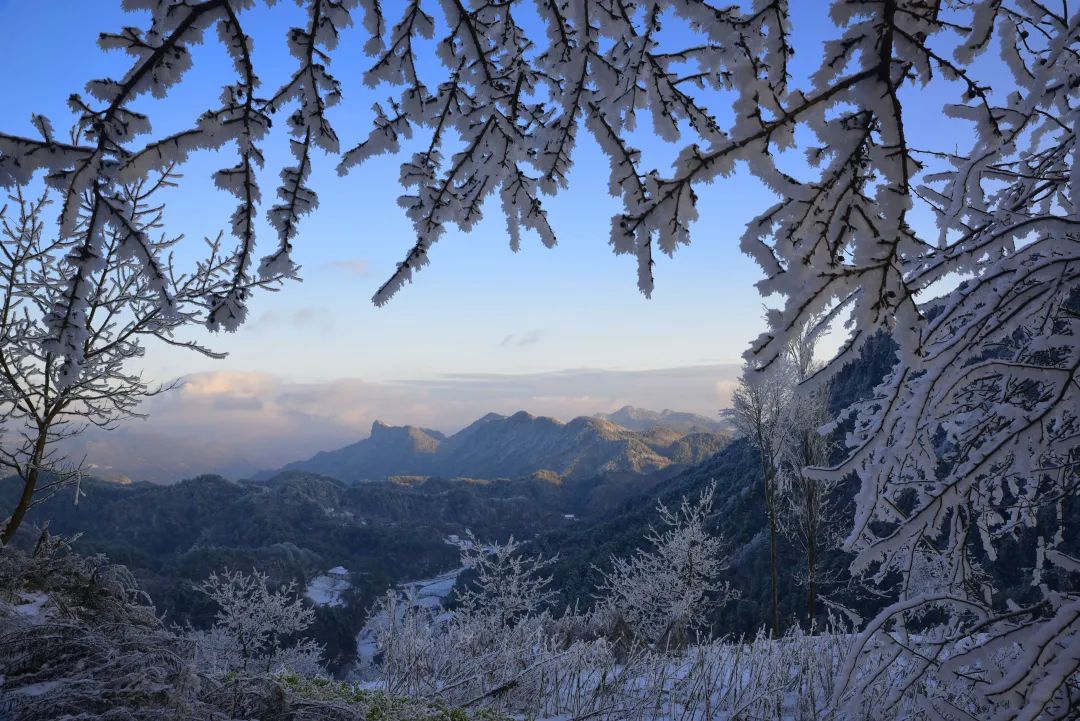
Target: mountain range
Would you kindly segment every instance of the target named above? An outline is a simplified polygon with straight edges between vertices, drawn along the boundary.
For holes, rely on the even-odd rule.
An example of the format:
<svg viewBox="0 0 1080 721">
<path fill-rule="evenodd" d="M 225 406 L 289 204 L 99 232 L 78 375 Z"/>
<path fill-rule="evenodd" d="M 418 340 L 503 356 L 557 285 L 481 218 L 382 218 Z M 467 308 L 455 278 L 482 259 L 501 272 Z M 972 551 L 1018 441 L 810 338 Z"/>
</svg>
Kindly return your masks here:
<svg viewBox="0 0 1080 721">
<path fill-rule="evenodd" d="M 306 460 L 290 463 L 282 469 L 255 474 L 256 479 L 268 479 L 283 471 L 300 471 L 320 474 L 348 482 L 406 477 L 521 478 L 539 474 L 547 478 L 575 480 L 606 475 L 647 475 L 674 471 L 699 463 L 720 451 L 731 441 L 731 433 L 722 424 L 700 416 L 669 411 L 658 413 L 627 406 L 609 415 L 581 416 L 567 422 L 522 411 L 509 416 L 489 413 L 451 436 L 418 426 L 390 426 L 376 420 L 369 437 L 339 449 L 321 452 Z"/>
<path fill-rule="evenodd" d="M 733 430 L 731 424 L 723 420 L 713 419 L 696 414 L 676 411 L 668 409 L 658 412 L 647 409 L 627 405 L 611 413 L 597 413 L 594 417 L 603 419 L 633 431 L 649 431 L 659 427 L 673 431 L 687 433 L 729 433 Z"/>
</svg>

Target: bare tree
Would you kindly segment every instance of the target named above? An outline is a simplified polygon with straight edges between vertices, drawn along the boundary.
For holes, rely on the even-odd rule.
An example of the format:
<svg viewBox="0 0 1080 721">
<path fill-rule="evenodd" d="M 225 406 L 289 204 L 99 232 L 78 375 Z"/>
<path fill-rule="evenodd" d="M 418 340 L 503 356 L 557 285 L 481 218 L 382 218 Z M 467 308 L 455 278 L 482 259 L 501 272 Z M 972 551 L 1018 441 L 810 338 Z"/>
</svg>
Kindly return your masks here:
<svg viewBox="0 0 1080 721">
<path fill-rule="evenodd" d="M 802 546 L 806 559 L 806 574 L 791 574 L 804 582 L 807 588 L 807 615 L 810 622 L 815 618 L 818 586 L 818 559 L 826 534 L 828 490 L 833 485 L 805 471 L 828 461 L 829 439 L 819 431 L 830 422 L 827 389 L 820 387 L 802 387 L 817 368 L 814 353 L 821 327 L 821 318 L 812 318 L 792 341 L 783 358 L 762 371 L 747 366 L 725 414 L 758 452 L 769 533 L 769 558 L 771 589 L 771 616 L 774 638 L 782 634 L 779 606 L 779 572 L 777 555 L 779 535 L 783 534 Z"/>
<path fill-rule="evenodd" d="M 181 238 L 167 236 L 149 237 L 163 226 L 163 207 L 153 204 L 153 194 L 173 181 L 171 170 L 153 180 L 124 187 L 121 199 L 129 232 L 141 234 L 149 251 L 165 258 L 154 275 L 125 246 L 126 234 L 113 227 L 102 235 L 99 258 L 91 265 L 83 265 L 77 242 L 50 233 L 45 225 L 49 193 L 30 200 L 19 187 L 0 216 L 0 276 L 0 461 L 22 484 L 19 500 L 4 523 L 0 543 L 9 544 L 30 508 L 80 478 L 80 463 L 66 456 L 57 444 L 92 425 L 108 429 L 121 419 L 140 416 L 139 403 L 174 386 L 150 383 L 130 367 L 143 355 L 148 337 L 212 357 L 222 357 L 201 344 L 180 338 L 177 333 L 193 323 L 228 281 L 233 261 L 220 250 L 221 239 L 208 242 L 209 252 L 189 275 L 176 275 L 169 251 Z M 71 357 L 50 348 L 49 329 L 56 301 L 77 281 L 86 295 L 78 355 Z M 89 223 L 92 206 L 87 198 L 79 223 Z M 160 296 L 168 289 L 169 305 L 161 305 Z M 273 280 L 254 283 L 269 287 Z"/>
</svg>

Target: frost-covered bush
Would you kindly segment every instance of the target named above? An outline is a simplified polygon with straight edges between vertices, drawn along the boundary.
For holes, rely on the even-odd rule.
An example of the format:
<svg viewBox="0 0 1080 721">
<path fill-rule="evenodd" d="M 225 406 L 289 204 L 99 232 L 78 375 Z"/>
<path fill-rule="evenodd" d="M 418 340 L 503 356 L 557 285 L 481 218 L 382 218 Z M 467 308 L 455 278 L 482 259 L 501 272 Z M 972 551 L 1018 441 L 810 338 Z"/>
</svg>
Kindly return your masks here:
<svg viewBox="0 0 1080 721">
<path fill-rule="evenodd" d="M 312 676 L 322 673 L 321 661 L 322 647 L 311 639 L 298 636 L 314 621 L 314 611 L 296 594 L 295 583 L 273 590 L 269 587 L 267 575 L 254 570 L 251 574 L 227 570 L 212 574 L 196 588 L 216 603 L 219 608 L 214 626 L 208 631 L 194 631 L 189 634 L 195 644 L 196 657 L 200 670 L 211 675 L 237 674 L 248 675 L 272 674 L 286 671 Z"/>
<path fill-rule="evenodd" d="M 490 611 L 497 599 L 485 597 L 474 589 L 466 593 L 472 598 L 469 605 L 449 614 L 394 591 L 389 591 L 373 612 L 378 621 L 377 650 L 374 668 L 366 670 L 366 675 L 375 677 L 389 693 L 411 697 L 439 697 L 454 705 L 472 705 L 489 696 L 501 697 L 503 701 L 528 695 L 536 679 L 524 672 L 535 664 L 542 663 L 556 650 L 558 642 L 550 630 L 552 619 L 547 613 L 514 616 Z M 500 544 L 490 544 L 491 553 L 497 554 Z M 529 559 L 524 566 L 533 566 L 535 559 Z M 533 581 L 519 578 L 525 584 Z"/>
<path fill-rule="evenodd" d="M 204 675 L 195 664 L 193 643 L 164 626 L 125 568 L 108 563 L 103 557 L 78 556 L 54 539 L 32 556 L 10 548 L 0 549 L 0 719 L 17 721 L 252 721 L 502 721 L 493 715 L 466 713 L 442 703 L 364 690 L 318 677 L 304 677 L 294 674 L 220 677 Z"/>
<path fill-rule="evenodd" d="M 616 559 L 606 581 L 604 602 L 585 614 L 570 608 L 557 617 L 546 610 L 545 564 L 516 545 L 463 543 L 463 561 L 486 570 L 465 594 L 468 601 L 453 611 L 392 590 L 375 609 L 376 649 L 362 676 L 386 693 L 466 709 L 489 709 L 509 716 L 543 719 L 595 718 L 604 721 L 670 721 L 674 719 L 789 719 L 796 721 L 930 721 L 949 713 L 976 719 L 1011 711 L 1008 703 L 988 701 L 980 692 L 978 677 L 950 672 L 950 654 L 939 657 L 940 665 L 920 665 L 895 652 L 895 645 L 930 646 L 936 637 L 911 635 L 850 654 L 855 635 L 819 626 L 813 635 L 795 627 L 778 639 L 761 634 L 751 639 L 717 639 L 701 633 L 672 644 L 672 623 L 693 623 L 704 604 L 724 597 L 714 578 L 722 563 L 719 541 L 704 530 L 714 491 L 710 486 L 696 499 L 685 499 L 678 509 L 658 508 L 664 526 L 649 533 L 645 547 L 627 559 Z M 994 673 L 1007 673 L 1021 657 L 1018 648 L 985 660 Z M 858 683 L 864 692 L 852 699 L 842 695 L 850 683 Z"/>
<path fill-rule="evenodd" d="M 552 577 L 543 575 L 545 569 L 557 560 L 530 556 L 521 552 L 522 544 L 511 537 L 504 543 L 482 544 L 471 532 L 458 543 L 462 567 L 470 572 L 471 583 L 457 593 L 459 616 L 488 617 L 501 626 L 511 625 L 519 618 L 536 615 L 548 606 L 556 595 L 549 587 Z"/>
<path fill-rule="evenodd" d="M 11 549 L 0 549 L 0 717 L 25 721 L 55 721 L 59 719 L 158 721 L 163 719 L 224 718 L 199 700 L 200 679 L 190 659 L 191 647 L 164 628 L 125 568 L 108 564 L 104 559 L 61 552 L 40 553 L 32 557 Z"/>
<path fill-rule="evenodd" d="M 670 509 L 661 502 L 657 507 L 661 529 L 651 529 L 646 538 L 648 548 L 639 549 L 627 558 L 613 557 L 599 589 L 601 609 L 625 619 L 633 631 L 646 641 L 669 647 L 685 646 L 691 633 L 706 619 L 710 607 L 724 601 L 729 593 L 729 585 L 719 582 L 719 574 L 725 567 L 722 539 L 712 534 L 707 527 L 716 489 L 713 482 L 693 501 L 684 498 L 679 509 Z"/>
<path fill-rule="evenodd" d="M 904 663 L 880 673 L 882 659 L 876 657 L 853 673 L 866 684 L 867 693 L 840 711 L 833 704 L 835 688 L 846 679 L 844 664 L 852 637 L 828 633 L 810 636 L 796 627 L 779 640 L 762 634 L 746 641 L 703 639 L 676 652 L 638 643 L 622 654 L 610 638 L 596 635 L 569 640 L 563 632 L 568 624 L 595 629 L 604 625 L 588 618 L 522 619 L 517 632 L 485 637 L 482 643 L 461 634 L 464 629 L 415 606 L 408 609 L 380 639 L 379 687 L 418 701 L 423 699 L 471 710 L 486 708 L 508 716 L 544 719 L 594 718 L 603 721 L 670 721 L 674 719 L 788 719 L 795 721 L 930 721 L 940 709 L 955 708 L 979 719 L 996 710 L 980 699 L 969 679 L 926 674 L 913 681 Z"/>
</svg>

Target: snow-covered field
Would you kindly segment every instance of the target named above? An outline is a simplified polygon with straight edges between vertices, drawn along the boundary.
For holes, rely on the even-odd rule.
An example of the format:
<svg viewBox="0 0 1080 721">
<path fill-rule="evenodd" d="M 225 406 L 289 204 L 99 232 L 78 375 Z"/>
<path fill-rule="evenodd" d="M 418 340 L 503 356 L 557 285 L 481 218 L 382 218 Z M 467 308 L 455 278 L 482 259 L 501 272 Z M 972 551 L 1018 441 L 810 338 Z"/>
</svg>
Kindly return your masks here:
<svg viewBox="0 0 1080 721">
<path fill-rule="evenodd" d="M 399 585 L 398 590 L 406 601 L 398 608 L 396 621 L 401 622 L 400 616 L 409 611 L 425 610 L 433 614 L 436 619 L 443 620 L 449 618 L 448 614 L 441 614 L 437 611 L 442 607 L 444 600 L 451 594 L 459 576 L 466 569 L 457 568 L 430 578 L 407 582 Z M 370 664 L 379 650 L 379 638 L 390 626 L 390 613 L 386 607 L 382 607 L 370 617 L 357 636 L 357 655 L 361 664 Z"/>
<path fill-rule="evenodd" d="M 458 578 L 464 569 L 458 568 L 429 579 L 410 582 L 401 586 L 408 594 L 410 590 L 415 597 L 418 605 L 426 607 L 440 607 L 444 599 L 448 597 L 453 590 Z"/>
<path fill-rule="evenodd" d="M 645 645 L 621 649 L 607 638 L 577 638 L 557 618 L 531 618 L 507 628 L 484 618 L 464 618 L 458 612 L 438 623 L 415 605 L 397 614 L 398 622 L 365 640 L 368 662 L 379 656 L 360 685 L 404 697 L 435 700 L 462 707 L 485 706 L 510 717 L 552 721 L 591 719 L 599 721 L 729 721 L 757 719 L 773 721 L 939 721 L 944 718 L 990 719 L 1003 708 L 990 706 L 973 693 L 968 679 L 944 679 L 932 671 L 913 679 L 909 665 L 879 654 L 863 658 L 853 670 L 845 666 L 854 638 L 846 634 L 809 635 L 795 630 L 782 639 L 704 640 L 673 652 Z M 867 683 L 855 696 L 843 692 L 851 681 Z"/>
<path fill-rule="evenodd" d="M 331 570 L 326 574 L 315 577 L 309 584 L 304 595 L 315 604 L 321 606 L 342 607 L 345 603 L 341 595 L 352 586 L 347 579 L 347 570 L 339 566 Z"/>
</svg>

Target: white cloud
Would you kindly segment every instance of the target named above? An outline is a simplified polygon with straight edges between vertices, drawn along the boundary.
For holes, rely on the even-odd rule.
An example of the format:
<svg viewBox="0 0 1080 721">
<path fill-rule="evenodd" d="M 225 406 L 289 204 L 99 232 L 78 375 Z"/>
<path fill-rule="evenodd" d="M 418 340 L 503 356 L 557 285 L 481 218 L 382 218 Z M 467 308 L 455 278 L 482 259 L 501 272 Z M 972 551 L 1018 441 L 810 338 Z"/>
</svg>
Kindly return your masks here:
<svg viewBox="0 0 1080 721">
<path fill-rule="evenodd" d="M 540 341 L 544 337 L 544 332 L 539 329 L 534 329 L 521 334 L 508 334 L 498 343 L 502 347 L 523 347 L 533 345 Z"/>
</svg>

